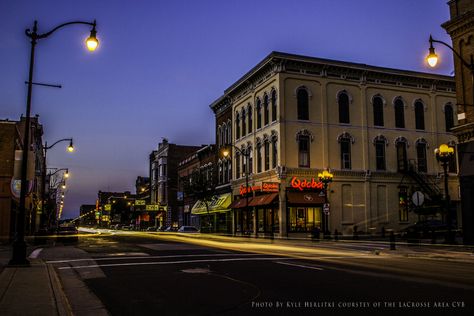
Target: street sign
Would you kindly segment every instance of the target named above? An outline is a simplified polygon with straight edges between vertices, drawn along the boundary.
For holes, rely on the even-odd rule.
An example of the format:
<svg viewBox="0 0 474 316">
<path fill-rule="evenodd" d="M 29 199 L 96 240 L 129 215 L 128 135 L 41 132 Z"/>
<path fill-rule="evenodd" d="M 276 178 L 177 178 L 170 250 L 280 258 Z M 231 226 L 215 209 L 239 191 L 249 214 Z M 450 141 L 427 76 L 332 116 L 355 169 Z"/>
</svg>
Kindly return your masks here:
<svg viewBox="0 0 474 316">
<path fill-rule="evenodd" d="M 323 211 L 325 215 L 329 215 L 330 209 L 330 205 L 329 203 L 325 203 L 323 206 Z"/>
<path fill-rule="evenodd" d="M 415 191 L 412 196 L 412 201 L 415 206 L 419 206 L 423 205 L 424 201 L 424 194 L 420 191 Z"/>
<path fill-rule="evenodd" d="M 144 200 L 135 200 L 135 206 L 141 206 L 146 205 L 146 201 Z"/>
</svg>

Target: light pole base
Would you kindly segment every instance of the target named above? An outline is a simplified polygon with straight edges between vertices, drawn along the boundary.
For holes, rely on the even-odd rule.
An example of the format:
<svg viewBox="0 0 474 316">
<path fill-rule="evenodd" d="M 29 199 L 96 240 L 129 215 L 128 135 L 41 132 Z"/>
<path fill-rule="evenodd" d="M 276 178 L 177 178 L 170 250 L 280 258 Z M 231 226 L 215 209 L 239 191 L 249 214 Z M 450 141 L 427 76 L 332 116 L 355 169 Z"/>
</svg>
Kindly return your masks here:
<svg viewBox="0 0 474 316">
<path fill-rule="evenodd" d="M 30 264 L 29 260 L 26 257 L 26 243 L 23 241 L 15 241 L 14 243 L 13 241 L 12 253 L 12 257 L 8 264 L 10 266 L 29 266 Z"/>
</svg>

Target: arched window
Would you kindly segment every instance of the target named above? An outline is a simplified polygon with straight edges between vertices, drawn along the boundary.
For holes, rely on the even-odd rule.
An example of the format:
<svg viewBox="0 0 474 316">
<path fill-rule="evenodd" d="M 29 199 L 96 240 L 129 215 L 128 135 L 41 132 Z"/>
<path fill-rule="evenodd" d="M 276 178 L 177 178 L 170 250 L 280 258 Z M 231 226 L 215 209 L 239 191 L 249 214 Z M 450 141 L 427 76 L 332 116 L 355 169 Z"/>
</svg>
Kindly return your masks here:
<svg viewBox="0 0 474 316">
<path fill-rule="evenodd" d="M 377 96 L 373 98 L 373 108 L 374 122 L 374 126 L 384 126 L 384 118 L 383 111 L 384 103 L 383 99 L 379 96 Z"/>
<path fill-rule="evenodd" d="M 227 183 L 229 178 L 228 175 L 228 161 L 227 159 L 223 161 L 222 165 L 223 173 L 223 177 L 222 181 L 224 181 L 221 183 Z"/>
<path fill-rule="evenodd" d="M 297 119 L 300 120 L 309 120 L 309 98 L 308 93 L 305 88 L 299 88 L 297 92 Z"/>
<path fill-rule="evenodd" d="M 265 161 L 264 166 L 264 170 L 266 171 L 270 169 L 270 147 L 269 140 L 267 139 L 265 139 L 264 144 L 264 157 Z"/>
<path fill-rule="evenodd" d="M 227 137 L 226 144 L 231 144 L 232 142 L 232 134 L 231 121 L 229 120 L 227 124 L 226 133 L 227 133 Z"/>
<path fill-rule="evenodd" d="M 262 120 L 262 113 L 261 102 L 259 98 L 257 98 L 256 103 L 257 126 L 257 129 L 261 128 Z"/>
<path fill-rule="evenodd" d="M 272 117 L 272 122 L 276 121 L 277 119 L 277 95 L 275 90 L 272 90 L 271 95 L 271 99 Z"/>
<path fill-rule="evenodd" d="M 424 114 L 424 107 L 423 103 L 419 100 L 418 99 L 415 103 L 414 107 L 415 109 L 415 124 L 416 129 L 420 130 L 424 130 L 425 129 Z"/>
<path fill-rule="evenodd" d="M 396 144 L 397 164 L 397 171 L 400 172 L 404 172 L 408 171 L 407 150 L 407 142 L 405 138 L 402 137 L 397 139 L 395 143 Z"/>
<path fill-rule="evenodd" d="M 426 173 L 427 171 L 427 159 L 426 154 L 427 144 L 425 140 L 421 139 L 416 142 L 417 163 L 417 171 L 420 172 Z"/>
<path fill-rule="evenodd" d="M 385 137 L 381 135 L 377 136 L 374 140 L 375 150 L 376 166 L 376 170 L 386 170 L 386 156 L 385 147 L 386 147 L 388 143 Z"/>
<path fill-rule="evenodd" d="M 272 168 L 276 168 L 278 161 L 278 140 L 276 136 L 273 136 L 272 139 Z"/>
<path fill-rule="evenodd" d="M 236 115 L 235 127 L 236 125 L 236 139 L 239 139 L 240 137 L 240 115 L 238 112 Z"/>
<path fill-rule="evenodd" d="M 242 137 L 246 135 L 247 128 L 246 127 L 246 118 L 247 120 L 245 109 L 242 109 L 242 116 L 241 114 L 242 120 Z"/>
<path fill-rule="evenodd" d="M 396 99 L 394 103 L 395 117 L 395 127 L 400 128 L 405 128 L 404 111 L 404 105 L 403 101 L 399 98 L 397 99 Z"/>
<path fill-rule="evenodd" d="M 352 136 L 347 133 L 342 133 L 338 138 L 338 142 L 340 143 L 341 165 L 341 169 L 345 169 L 350 170 L 352 166 L 351 165 L 351 143 L 353 143 L 353 141 Z"/>
<path fill-rule="evenodd" d="M 269 121 L 269 99 L 267 94 L 265 94 L 264 97 L 264 106 L 263 104 L 264 112 L 264 125 L 268 125 Z"/>
<path fill-rule="evenodd" d="M 350 123 L 349 108 L 349 97 L 347 93 L 345 92 L 341 92 L 338 96 L 339 117 L 339 123 Z"/>
<path fill-rule="evenodd" d="M 249 167 L 249 174 L 253 174 L 253 152 L 252 147 L 250 144 L 249 147 L 247 149 L 249 164 L 248 169 Z"/>
<path fill-rule="evenodd" d="M 248 108 L 248 132 L 251 133 L 253 129 L 253 125 L 252 112 L 252 106 L 249 105 Z"/>
<path fill-rule="evenodd" d="M 217 145 L 218 147 L 222 146 L 224 142 L 223 141 L 223 135 L 221 126 L 219 125 L 217 129 Z"/>
<path fill-rule="evenodd" d="M 446 132 L 449 132 L 454 125 L 454 113 L 452 105 L 449 103 L 447 104 L 446 104 L 444 108 L 445 120 L 445 124 Z"/>
<path fill-rule="evenodd" d="M 298 157 L 299 157 L 298 161 L 299 167 L 304 167 L 309 168 L 310 166 L 310 137 L 306 135 L 300 135 L 298 139 L 298 153 L 299 153 Z"/>
<path fill-rule="evenodd" d="M 235 163 L 236 175 L 236 179 L 239 179 L 240 177 L 240 170 L 241 172 L 240 163 L 240 153 L 236 152 L 235 155 Z"/>
<path fill-rule="evenodd" d="M 257 145 L 257 164 L 257 171 L 258 173 L 262 172 L 262 147 L 261 142 L 258 142 Z"/>
</svg>

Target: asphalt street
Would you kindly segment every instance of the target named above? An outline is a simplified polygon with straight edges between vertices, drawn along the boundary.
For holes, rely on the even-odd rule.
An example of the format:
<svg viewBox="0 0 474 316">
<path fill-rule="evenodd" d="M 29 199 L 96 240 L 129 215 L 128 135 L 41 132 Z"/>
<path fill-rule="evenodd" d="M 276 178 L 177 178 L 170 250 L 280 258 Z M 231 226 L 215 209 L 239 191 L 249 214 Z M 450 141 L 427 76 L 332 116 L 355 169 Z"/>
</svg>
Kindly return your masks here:
<svg viewBox="0 0 474 316">
<path fill-rule="evenodd" d="M 382 246 L 318 243 L 301 245 L 297 243 L 277 243 L 272 241 L 256 240 L 197 238 L 170 234 L 102 231 L 102 234 L 81 235 L 78 243 L 66 244 L 59 242 L 52 246 L 42 248 L 38 255 L 49 264 L 54 266 L 62 281 L 67 295 L 73 307 L 83 304 L 101 304 L 113 315 L 265 315 L 274 314 L 289 315 L 312 314 L 318 315 L 341 314 L 400 314 L 425 314 L 468 315 L 474 310 L 474 267 L 472 259 L 468 256 L 447 259 L 439 256 L 411 257 L 386 254 Z M 77 295 L 73 288 L 87 289 L 90 295 Z"/>
</svg>

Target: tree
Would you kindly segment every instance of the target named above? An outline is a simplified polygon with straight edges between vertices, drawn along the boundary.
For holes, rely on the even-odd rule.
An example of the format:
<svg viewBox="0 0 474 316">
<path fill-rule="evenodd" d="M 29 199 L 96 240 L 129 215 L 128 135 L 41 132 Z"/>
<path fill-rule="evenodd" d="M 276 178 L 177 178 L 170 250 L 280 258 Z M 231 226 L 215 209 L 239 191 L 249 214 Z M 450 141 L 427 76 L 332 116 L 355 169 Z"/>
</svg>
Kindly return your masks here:
<svg viewBox="0 0 474 316">
<path fill-rule="evenodd" d="M 209 226 L 209 232 L 212 232 L 212 227 L 210 213 L 210 205 L 216 198 L 216 183 L 215 179 L 213 175 L 212 168 L 201 168 L 194 170 L 184 182 L 184 188 L 185 194 L 189 195 L 194 196 L 196 200 L 200 200 L 205 205 L 206 209 Z"/>
</svg>

